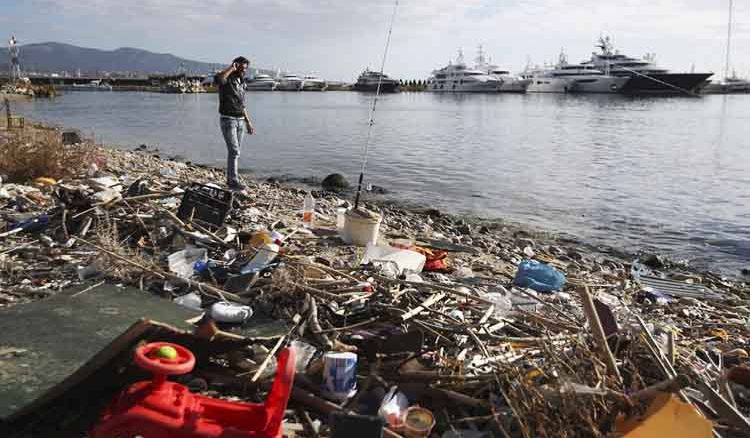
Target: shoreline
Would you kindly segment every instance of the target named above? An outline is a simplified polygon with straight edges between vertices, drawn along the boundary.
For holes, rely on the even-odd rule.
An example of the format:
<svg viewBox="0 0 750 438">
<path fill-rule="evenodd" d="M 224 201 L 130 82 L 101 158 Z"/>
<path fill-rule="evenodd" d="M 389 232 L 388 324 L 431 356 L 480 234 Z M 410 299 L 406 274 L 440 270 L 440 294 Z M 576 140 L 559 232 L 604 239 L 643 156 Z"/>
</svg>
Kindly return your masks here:
<svg viewBox="0 0 750 438">
<path fill-rule="evenodd" d="M 708 269 L 702 269 L 683 262 L 674 261 L 663 255 L 641 251 L 633 252 L 615 246 L 588 241 L 574 234 L 563 231 L 552 231 L 518 221 L 500 217 L 483 216 L 439 210 L 418 203 L 397 198 L 388 192 L 370 194 L 363 192 L 363 202 L 381 209 L 386 216 L 389 211 L 401 212 L 418 217 L 420 222 L 432 222 L 435 217 L 442 218 L 450 224 L 467 225 L 476 229 L 504 230 L 521 238 L 536 239 L 546 245 L 556 244 L 568 247 L 572 250 L 598 256 L 610 256 L 627 265 L 640 257 L 654 260 L 658 267 L 678 269 L 694 274 L 707 276 L 740 284 L 748 283 L 741 273 L 730 276 Z M 353 204 L 356 187 L 352 186 L 344 192 L 327 192 L 319 186 L 323 178 L 284 174 L 277 176 L 259 177 L 246 170 L 239 169 L 240 176 L 257 187 L 267 185 L 289 193 L 302 193 L 306 190 L 311 190 L 317 196 L 322 193 L 328 198 L 347 201 Z M 96 145 L 113 156 L 133 154 L 147 156 L 171 167 L 187 167 L 189 173 L 196 172 L 205 172 L 212 177 L 210 181 L 218 175 L 219 181 L 224 181 L 224 169 L 210 164 L 196 163 L 179 156 L 162 156 L 162 151 L 141 146 L 129 147 L 118 144 Z M 29 120 L 27 125 L 34 129 L 44 129 L 65 130 L 69 129 L 59 124 Z M 458 232 L 454 237 L 461 239 L 462 233 Z M 471 233 L 463 234 L 471 241 Z M 495 231 L 491 237 L 500 238 Z M 298 208 L 301 212 L 301 201 Z M 296 206 L 285 206 L 292 209 Z M 125 177 L 127 172 L 121 172 Z M 74 131 L 81 132 L 74 127 Z"/>
</svg>

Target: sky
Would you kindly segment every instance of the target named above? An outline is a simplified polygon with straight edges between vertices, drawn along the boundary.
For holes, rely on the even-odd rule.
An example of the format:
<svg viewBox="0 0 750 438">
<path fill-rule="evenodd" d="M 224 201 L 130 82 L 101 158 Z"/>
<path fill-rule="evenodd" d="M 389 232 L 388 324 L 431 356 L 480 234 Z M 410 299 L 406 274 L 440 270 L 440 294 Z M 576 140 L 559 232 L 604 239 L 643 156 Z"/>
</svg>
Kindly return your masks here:
<svg viewBox="0 0 750 438">
<path fill-rule="evenodd" d="M 383 59 L 386 37 L 396 1 L 383 0 L 0 0 L 0 29 L 9 34 L 14 32 L 20 44 L 54 41 L 101 49 L 134 47 L 206 62 L 229 63 L 235 56 L 244 55 L 260 68 L 276 68 L 301 74 L 318 74 L 329 80 L 354 81 L 363 68 L 378 69 Z M 721 74 L 724 68 L 729 0 L 399 0 L 385 67 L 386 74 L 403 79 L 426 79 L 432 70 L 446 65 L 462 48 L 467 61 L 473 61 L 480 43 L 495 64 L 514 71 L 556 60 L 563 49 L 572 63 L 588 59 L 600 34 L 609 35 L 621 53 L 636 57 L 655 52 L 658 65 L 677 71 L 711 71 Z M 750 1 L 735 0 L 732 39 L 732 66 L 741 76 L 750 76 Z"/>
</svg>

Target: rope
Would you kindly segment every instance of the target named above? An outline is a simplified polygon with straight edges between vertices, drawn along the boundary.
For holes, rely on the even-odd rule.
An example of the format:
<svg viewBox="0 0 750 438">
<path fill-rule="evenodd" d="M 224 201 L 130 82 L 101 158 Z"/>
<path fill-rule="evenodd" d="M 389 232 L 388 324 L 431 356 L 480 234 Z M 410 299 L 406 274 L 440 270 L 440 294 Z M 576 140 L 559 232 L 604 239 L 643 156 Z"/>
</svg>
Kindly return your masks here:
<svg viewBox="0 0 750 438">
<path fill-rule="evenodd" d="M 380 74 L 378 80 L 375 97 L 369 112 L 368 121 L 368 129 L 363 152 L 361 170 L 355 200 L 355 209 L 358 208 L 362 185 L 367 163 L 369 146 L 371 138 L 372 130 L 374 123 L 374 116 L 377 104 L 381 91 L 381 87 L 383 76 L 384 68 L 389 48 L 392 31 L 395 20 L 397 9 L 399 4 L 399 0 L 395 0 L 393 11 L 390 24 L 387 35 L 385 47 L 381 65 Z"/>
<path fill-rule="evenodd" d="M 646 78 L 658 83 L 662 84 L 675 89 L 688 95 L 695 97 L 700 97 L 699 95 L 691 91 L 682 88 L 677 86 L 655 78 L 645 74 L 643 74 L 634 70 L 629 69 L 623 66 L 617 66 L 624 70 Z"/>
</svg>

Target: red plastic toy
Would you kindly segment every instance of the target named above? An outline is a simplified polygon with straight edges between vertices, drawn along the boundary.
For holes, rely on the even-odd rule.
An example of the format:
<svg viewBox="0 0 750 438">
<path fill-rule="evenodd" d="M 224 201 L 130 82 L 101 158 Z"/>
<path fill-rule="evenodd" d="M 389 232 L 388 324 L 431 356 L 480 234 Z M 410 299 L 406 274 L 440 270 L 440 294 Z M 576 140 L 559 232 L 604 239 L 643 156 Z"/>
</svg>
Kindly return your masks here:
<svg viewBox="0 0 750 438">
<path fill-rule="evenodd" d="M 281 438 L 281 425 L 293 383 L 295 371 L 295 354 L 293 349 L 288 348 L 280 352 L 275 380 L 264 404 L 230 402 L 193 394 L 183 385 L 165 380 L 167 376 L 189 373 L 195 365 L 195 357 L 188 349 L 176 344 L 157 342 L 139 347 L 135 353 L 135 361 L 141 368 L 154 374 L 153 380 L 135 383 L 121 393 L 105 411 L 99 422 L 92 430 L 91 438 L 130 438 L 139 436 L 145 438 Z"/>
</svg>

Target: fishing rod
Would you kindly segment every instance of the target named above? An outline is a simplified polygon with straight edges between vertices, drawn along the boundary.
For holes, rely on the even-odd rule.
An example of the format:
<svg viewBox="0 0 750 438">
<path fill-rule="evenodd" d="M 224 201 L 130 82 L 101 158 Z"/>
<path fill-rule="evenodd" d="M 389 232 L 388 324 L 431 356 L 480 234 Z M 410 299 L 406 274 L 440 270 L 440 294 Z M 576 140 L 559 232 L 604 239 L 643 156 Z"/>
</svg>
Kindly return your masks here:
<svg viewBox="0 0 750 438">
<path fill-rule="evenodd" d="M 374 100 L 369 112 L 368 123 L 368 129 L 363 154 L 361 170 L 359 177 L 357 190 L 355 200 L 355 204 L 354 208 L 357 209 L 359 205 L 360 196 L 367 163 L 368 153 L 372 130 L 374 123 L 374 116 L 378 99 L 380 95 L 384 69 L 385 64 L 389 48 L 392 31 L 399 3 L 399 0 L 395 0 L 393 11 L 390 24 L 388 31 L 379 77 Z"/>
</svg>

